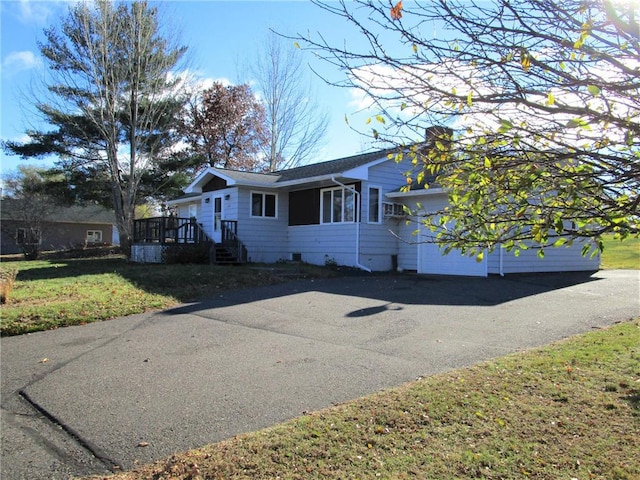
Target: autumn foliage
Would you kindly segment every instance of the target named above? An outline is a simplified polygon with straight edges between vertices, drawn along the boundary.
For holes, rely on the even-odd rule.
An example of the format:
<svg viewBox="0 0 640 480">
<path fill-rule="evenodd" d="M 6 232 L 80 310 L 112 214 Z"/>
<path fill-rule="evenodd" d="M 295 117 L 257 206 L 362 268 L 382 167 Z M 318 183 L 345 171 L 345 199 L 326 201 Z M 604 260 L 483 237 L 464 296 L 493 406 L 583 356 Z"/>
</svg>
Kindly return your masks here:
<svg viewBox="0 0 640 480">
<path fill-rule="evenodd" d="M 181 128 L 188 144 L 187 153 L 196 169 L 208 167 L 219 167 L 250 171 L 262 170 L 263 166 L 258 154 L 267 142 L 264 108 L 254 95 L 250 87 L 246 84 L 226 86 L 221 83 L 215 83 L 212 87 L 203 91 L 190 102 Z"/>
<path fill-rule="evenodd" d="M 391 8 L 390 14 L 392 19 L 395 20 L 399 20 L 402 16 L 402 10 L 403 6 L 402 1 L 399 1 L 396 5 Z"/>
</svg>

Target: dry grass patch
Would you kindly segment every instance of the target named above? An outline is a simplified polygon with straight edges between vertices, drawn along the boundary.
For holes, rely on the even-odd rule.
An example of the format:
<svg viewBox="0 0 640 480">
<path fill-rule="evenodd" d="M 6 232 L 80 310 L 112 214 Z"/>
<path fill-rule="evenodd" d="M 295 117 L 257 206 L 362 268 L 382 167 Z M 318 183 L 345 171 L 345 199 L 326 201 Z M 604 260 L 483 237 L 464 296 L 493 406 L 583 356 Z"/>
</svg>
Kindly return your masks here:
<svg viewBox="0 0 640 480">
<path fill-rule="evenodd" d="M 14 285 L 18 270 L 15 266 L 0 265 L 0 304 L 4 304 L 8 301 L 9 297 Z"/>
</svg>

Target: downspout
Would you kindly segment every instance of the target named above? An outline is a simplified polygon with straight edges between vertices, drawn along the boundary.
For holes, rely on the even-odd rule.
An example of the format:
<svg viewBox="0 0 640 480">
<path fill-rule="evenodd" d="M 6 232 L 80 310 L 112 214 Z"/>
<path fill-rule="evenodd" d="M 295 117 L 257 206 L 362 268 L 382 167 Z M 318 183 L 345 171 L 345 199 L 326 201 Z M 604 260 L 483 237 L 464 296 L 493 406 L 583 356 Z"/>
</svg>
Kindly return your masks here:
<svg viewBox="0 0 640 480">
<path fill-rule="evenodd" d="M 371 269 L 363 265 L 359 262 L 360 254 L 360 247 L 359 249 L 360 241 L 360 217 L 361 217 L 360 213 L 362 206 L 360 200 L 360 192 L 353 188 L 342 183 L 337 180 L 332 175 L 331 179 L 334 183 L 354 193 L 356 197 L 356 204 L 354 209 L 356 217 L 356 234 L 355 265 L 356 267 L 368 272 L 371 273 Z"/>
<path fill-rule="evenodd" d="M 504 252 L 502 246 L 502 244 L 500 244 L 499 247 L 499 272 L 500 276 L 504 277 L 504 269 L 503 265 L 504 263 L 503 258 Z"/>
</svg>

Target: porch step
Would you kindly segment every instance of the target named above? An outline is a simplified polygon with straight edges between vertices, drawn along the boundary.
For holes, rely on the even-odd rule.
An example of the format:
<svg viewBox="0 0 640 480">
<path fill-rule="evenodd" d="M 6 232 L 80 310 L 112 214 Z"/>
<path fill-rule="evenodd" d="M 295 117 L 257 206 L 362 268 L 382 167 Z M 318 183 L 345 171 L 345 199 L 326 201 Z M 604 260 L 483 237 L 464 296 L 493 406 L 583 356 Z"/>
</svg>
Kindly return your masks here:
<svg viewBox="0 0 640 480">
<path fill-rule="evenodd" d="M 232 265 L 236 264 L 241 263 L 237 257 L 237 256 L 224 246 L 220 244 L 216 244 L 214 248 L 215 250 L 215 256 L 214 263 L 221 265 Z"/>
</svg>

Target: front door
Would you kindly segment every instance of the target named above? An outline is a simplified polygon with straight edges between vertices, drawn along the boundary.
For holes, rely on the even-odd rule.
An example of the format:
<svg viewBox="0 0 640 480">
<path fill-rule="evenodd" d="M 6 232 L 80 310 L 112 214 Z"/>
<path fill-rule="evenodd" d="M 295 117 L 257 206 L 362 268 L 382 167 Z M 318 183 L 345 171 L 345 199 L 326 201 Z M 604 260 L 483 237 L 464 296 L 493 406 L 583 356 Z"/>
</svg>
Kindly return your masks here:
<svg viewBox="0 0 640 480">
<path fill-rule="evenodd" d="M 213 238 L 214 242 L 218 243 L 222 243 L 222 203 L 222 196 L 214 196 L 213 199 L 214 212 L 213 213 L 214 217 L 213 218 Z"/>
</svg>

